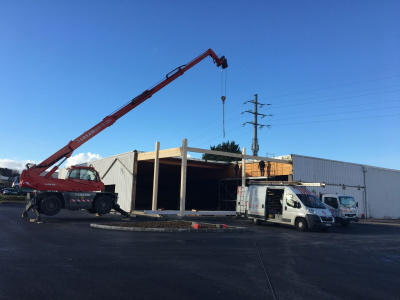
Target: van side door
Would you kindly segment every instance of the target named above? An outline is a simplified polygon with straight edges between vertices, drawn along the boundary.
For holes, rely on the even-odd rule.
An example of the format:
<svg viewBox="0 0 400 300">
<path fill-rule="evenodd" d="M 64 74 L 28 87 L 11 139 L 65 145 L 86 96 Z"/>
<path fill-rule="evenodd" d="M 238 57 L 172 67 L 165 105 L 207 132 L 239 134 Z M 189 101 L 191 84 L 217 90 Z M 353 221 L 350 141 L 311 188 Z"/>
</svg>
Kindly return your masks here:
<svg viewBox="0 0 400 300">
<path fill-rule="evenodd" d="M 283 212 L 282 221 L 293 225 L 295 224 L 295 220 L 298 213 L 298 207 L 300 204 L 296 196 L 292 193 L 288 192 L 284 194 L 283 205 Z"/>
<path fill-rule="evenodd" d="M 248 201 L 249 209 L 248 207 L 249 216 L 260 217 L 265 217 L 265 205 L 266 187 L 260 186 L 250 186 L 248 192 L 249 196 Z"/>
</svg>

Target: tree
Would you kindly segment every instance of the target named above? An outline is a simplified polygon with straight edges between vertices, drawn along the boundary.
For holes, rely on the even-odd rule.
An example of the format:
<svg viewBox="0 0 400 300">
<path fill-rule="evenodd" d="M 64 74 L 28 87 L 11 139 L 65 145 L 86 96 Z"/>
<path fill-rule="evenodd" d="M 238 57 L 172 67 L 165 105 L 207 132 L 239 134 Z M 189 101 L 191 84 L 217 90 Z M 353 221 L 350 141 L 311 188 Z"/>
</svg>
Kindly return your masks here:
<svg viewBox="0 0 400 300">
<path fill-rule="evenodd" d="M 0 175 L 7 177 L 15 177 L 20 175 L 19 171 L 17 170 L 5 168 L 0 168 Z"/>
<path fill-rule="evenodd" d="M 226 141 L 228 142 L 223 142 L 217 146 L 210 146 L 210 150 L 220 151 L 233 153 L 237 153 L 241 154 L 241 151 L 240 146 L 233 141 Z M 203 154 L 202 159 L 207 160 L 222 161 L 226 161 L 230 162 L 236 160 L 235 158 L 231 157 L 214 155 L 212 154 Z"/>
</svg>

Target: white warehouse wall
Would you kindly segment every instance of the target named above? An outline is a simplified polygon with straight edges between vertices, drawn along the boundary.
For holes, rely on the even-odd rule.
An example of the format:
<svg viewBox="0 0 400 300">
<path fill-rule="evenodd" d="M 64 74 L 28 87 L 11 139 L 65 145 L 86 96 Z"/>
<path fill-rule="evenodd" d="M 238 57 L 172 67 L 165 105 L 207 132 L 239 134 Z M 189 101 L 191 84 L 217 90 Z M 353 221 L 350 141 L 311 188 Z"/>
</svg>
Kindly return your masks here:
<svg viewBox="0 0 400 300">
<path fill-rule="evenodd" d="M 292 155 L 293 165 L 293 180 L 297 181 L 310 182 L 325 183 L 326 187 L 310 187 L 310 189 L 318 193 L 329 193 L 343 195 L 353 196 L 356 202 L 358 202 L 357 216 L 361 218 L 368 216 L 365 201 L 363 167 L 360 165 L 311 157 L 296 155 Z"/>
<path fill-rule="evenodd" d="M 400 218 L 400 171 L 361 165 L 357 164 L 296 155 L 291 155 L 293 162 L 293 180 L 297 181 L 312 182 L 324 182 L 328 185 L 324 188 L 320 187 L 312 187 L 311 190 L 315 190 L 318 193 L 334 193 L 353 196 L 359 204 L 358 211 L 358 217 L 364 216 L 372 218 Z M 346 187 L 344 190 L 343 185 Z M 365 189 L 361 188 L 365 186 Z"/>
<path fill-rule="evenodd" d="M 369 216 L 373 218 L 380 218 L 382 219 L 387 218 L 391 219 L 396 218 L 400 218 L 400 171 L 365 166 L 366 173 L 367 201 L 369 213 Z"/>
<path fill-rule="evenodd" d="M 363 166 L 355 164 L 318 158 L 296 155 L 292 155 L 293 165 L 293 180 L 297 180 L 307 182 L 324 182 L 328 184 L 337 184 L 341 185 L 344 184 L 350 186 L 364 186 Z"/>
</svg>

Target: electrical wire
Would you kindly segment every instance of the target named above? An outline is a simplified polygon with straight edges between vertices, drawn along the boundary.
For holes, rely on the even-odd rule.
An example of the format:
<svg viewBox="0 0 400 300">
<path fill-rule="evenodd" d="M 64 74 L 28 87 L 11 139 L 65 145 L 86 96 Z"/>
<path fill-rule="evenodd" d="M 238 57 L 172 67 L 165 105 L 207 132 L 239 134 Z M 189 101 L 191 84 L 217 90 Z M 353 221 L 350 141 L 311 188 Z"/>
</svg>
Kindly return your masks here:
<svg viewBox="0 0 400 300">
<path fill-rule="evenodd" d="M 400 75 L 397 75 L 388 77 L 381 78 L 368 80 L 366 81 L 362 81 L 350 83 L 334 86 L 321 88 L 310 90 L 299 92 L 281 95 L 276 96 L 266 97 L 259 100 L 263 100 L 270 99 L 279 98 L 296 95 L 307 93 L 324 90 L 337 88 L 340 87 L 349 86 L 363 83 L 367 83 L 372 82 L 400 77 Z"/>
<path fill-rule="evenodd" d="M 400 89 L 395 90 L 387 91 L 376 93 L 364 94 L 351 96 L 345 97 L 333 98 L 335 99 L 322 100 L 299 103 L 295 103 L 288 105 L 274 106 L 274 108 L 286 107 L 290 106 L 297 106 L 301 105 L 318 103 L 329 102 L 341 100 L 346 99 L 357 98 L 367 96 L 383 94 L 391 93 L 400 91 Z"/>
<path fill-rule="evenodd" d="M 360 117 L 346 118 L 330 120 L 311 121 L 303 122 L 291 123 L 283 124 L 279 124 L 273 125 L 274 127 L 279 126 L 296 125 L 303 124 L 322 123 L 331 122 L 342 121 L 353 120 L 366 119 L 375 118 L 386 117 L 399 116 L 400 114 L 400 113 L 396 113 L 398 114 L 391 114 L 375 116 Z"/>
<path fill-rule="evenodd" d="M 337 115 L 353 113 L 365 112 L 369 111 L 373 111 L 385 109 L 389 109 L 400 108 L 400 106 L 394 106 L 392 107 L 385 107 L 369 109 L 361 110 L 349 111 L 336 113 L 320 114 L 321 113 L 310 115 L 305 115 L 301 114 L 301 118 L 314 117 L 318 116 L 318 117 L 322 116 Z M 282 118 L 280 119 L 273 119 L 274 122 L 277 121 L 292 119 L 294 118 Z M 273 126 L 275 125 L 270 125 Z"/>
<path fill-rule="evenodd" d="M 286 105 L 292 103 L 290 102 L 295 102 L 297 103 L 301 101 L 308 100 L 319 99 L 321 98 L 334 97 L 349 94 L 359 93 L 368 91 L 386 88 L 396 88 L 400 87 L 399 83 L 398 84 L 394 85 L 387 86 L 374 88 L 361 90 L 355 91 L 346 92 L 337 94 L 327 95 L 319 95 L 315 97 L 308 98 L 304 98 L 286 101 L 281 101 L 277 103 L 281 104 L 283 103 Z M 275 102 L 271 102 L 274 107 L 277 106 L 273 103 Z"/>
<path fill-rule="evenodd" d="M 271 126 L 273 127 L 295 125 L 307 124 L 322 123 L 324 123 L 342 121 L 347 121 L 365 119 L 376 118 L 400 116 L 400 113 L 396 114 L 390 114 L 374 116 L 359 117 L 347 118 L 343 118 L 327 120 L 312 121 L 300 122 L 281 124 L 277 124 Z M 216 140 L 220 137 L 216 136 L 215 136 L 205 141 L 199 142 L 195 144 L 195 147 L 201 148 L 205 145 L 207 145 L 212 141 Z M 243 132 L 245 133 L 235 135 L 236 139 L 249 134 L 248 132 Z M 242 128 L 242 125 L 238 125 L 230 130 L 230 132 L 235 131 L 240 128 Z"/>
<path fill-rule="evenodd" d="M 377 101 L 370 102 L 366 102 L 355 104 L 347 104 L 346 103 L 345 108 L 360 106 L 364 106 L 374 104 L 379 104 L 380 105 L 384 103 L 399 102 L 399 100 L 397 99 L 395 100 L 380 101 L 379 103 L 375 102 Z M 286 109 L 283 113 L 279 113 L 280 117 L 282 115 L 286 116 L 287 115 L 298 115 L 310 111 L 310 109 L 305 109 L 307 110 L 297 110 L 293 112 L 287 112 Z M 343 110 L 345 106 L 341 105 L 336 105 L 331 107 L 326 107 L 321 111 L 330 110 L 334 110 L 339 109 Z M 319 111 L 318 114 L 319 115 L 320 115 Z M 345 113 L 347 112 L 342 112 Z M 278 119 L 273 119 L 276 120 Z"/>
<path fill-rule="evenodd" d="M 339 102 L 339 100 L 344 100 L 391 93 L 399 92 L 400 89 L 370 93 L 366 93 L 343 97 L 337 97 L 333 99 L 327 99 L 321 100 L 323 98 L 331 97 L 374 90 L 394 87 L 398 87 L 400 85 L 393 85 L 389 86 L 386 86 L 347 92 L 331 95 L 320 95 L 317 97 L 286 101 L 279 101 L 283 104 L 270 106 L 273 114 L 276 109 L 288 108 L 296 106 L 319 103 L 326 103 Z M 394 75 L 396 76 L 391 76 L 362 81 L 354 82 L 338 85 L 311 90 L 300 92 L 261 98 L 261 100 L 286 97 L 287 96 L 302 94 L 317 91 L 333 89 L 339 87 L 352 86 L 364 83 L 368 83 L 388 79 L 398 78 L 400 75 Z M 243 118 L 244 117 L 236 112 L 243 108 L 242 101 L 234 106 L 230 105 L 230 109 L 226 114 L 224 111 L 223 119 L 224 117 L 223 123 L 227 122 L 234 122 Z M 201 126 L 194 134 L 196 139 L 198 139 L 202 136 L 209 136 L 209 132 L 214 132 L 213 128 L 215 128 L 214 123 L 220 122 L 220 118 L 218 118 L 213 121 L 208 122 L 206 126 Z M 373 104 L 379 104 L 397 101 L 397 100 L 380 101 L 380 99 L 376 101 L 371 101 L 360 104 L 352 104 L 346 103 L 346 107 Z M 389 116 L 392 115 L 386 115 L 382 116 L 376 116 L 356 118 L 337 119 L 333 120 L 313 121 L 314 122 L 326 122 L 342 120 L 373 118 Z M 369 111 L 367 110 L 362 110 L 360 111 L 344 112 L 328 114 L 323 115 L 335 115 Z M 229 133 L 235 132 L 243 125 L 239 125 L 229 129 Z M 336 106 L 324 109 L 322 111 L 329 109 L 343 109 L 343 105 L 341 104 Z M 299 114 L 299 111 L 288 113 L 286 110 L 278 115 L 282 115 Z M 278 126 L 298 124 L 304 124 L 309 122 L 301 122 L 303 123 L 280 124 L 272 125 L 274 126 Z M 214 137 L 206 140 L 210 141 L 218 139 L 218 135 Z M 221 81 L 221 92 L 223 92 L 223 78 Z M 314 99 L 321 99 L 316 101 L 312 101 L 304 102 L 304 100 L 311 100 Z M 321 115 L 321 109 L 313 115 Z M 232 117 L 226 119 L 225 114 Z M 286 119 L 277 119 L 281 121 Z M 207 142 L 201 142 L 202 145 Z M 386 108 L 378 108 L 382 110 Z"/>
</svg>

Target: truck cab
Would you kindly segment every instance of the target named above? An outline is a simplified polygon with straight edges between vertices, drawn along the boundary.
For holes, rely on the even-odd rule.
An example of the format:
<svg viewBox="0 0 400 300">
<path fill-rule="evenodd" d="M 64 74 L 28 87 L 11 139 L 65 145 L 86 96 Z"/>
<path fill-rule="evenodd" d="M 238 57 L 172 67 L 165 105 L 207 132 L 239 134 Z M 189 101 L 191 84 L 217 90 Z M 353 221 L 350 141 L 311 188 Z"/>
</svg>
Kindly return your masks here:
<svg viewBox="0 0 400 300">
<path fill-rule="evenodd" d="M 251 185 L 248 187 L 242 187 L 238 193 L 237 208 L 237 212 L 245 211 L 245 214 L 257 224 L 264 222 L 279 224 L 284 224 L 293 226 L 302 231 L 309 229 L 318 229 L 322 231 L 327 231 L 334 223 L 334 219 L 331 213 L 320 200 L 305 187 L 297 186 Z"/>
<path fill-rule="evenodd" d="M 321 201 L 325 204 L 334 217 L 335 219 L 335 223 L 339 223 L 344 226 L 348 226 L 352 222 L 358 222 L 357 212 L 358 202 L 355 201 L 354 197 L 345 195 L 329 194 L 321 194 L 320 197 Z"/>
</svg>

